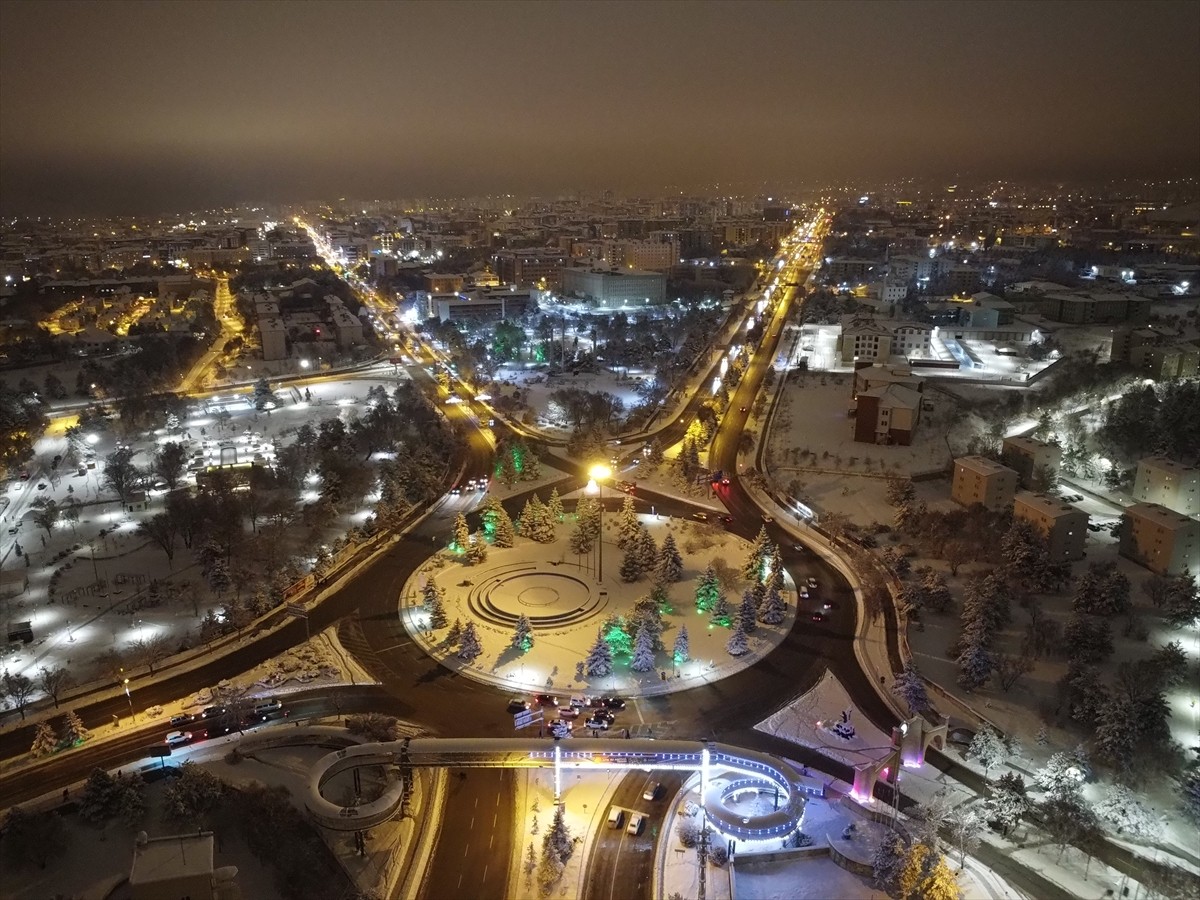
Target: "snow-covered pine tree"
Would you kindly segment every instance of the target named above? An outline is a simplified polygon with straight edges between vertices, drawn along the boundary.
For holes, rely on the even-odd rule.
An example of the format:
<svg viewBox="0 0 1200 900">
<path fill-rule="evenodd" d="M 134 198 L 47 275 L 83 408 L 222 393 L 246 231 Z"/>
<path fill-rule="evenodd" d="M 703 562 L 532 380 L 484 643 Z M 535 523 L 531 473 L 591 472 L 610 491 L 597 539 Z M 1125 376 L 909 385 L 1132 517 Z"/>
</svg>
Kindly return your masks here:
<svg viewBox="0 0 1200 900">
<path fill-rule="evenodd" d="M 658 547 L 652 535 L 644 526 L 640 526 L 637 537 L 637 548 L 639 565 L 642 574 L 653 572 L 658 563 L 659 555 Z"/>
<path fill-rule="evenodd" d="M 668 584 L 675 583 L 681 580 L 683 573 L 683 562 L 675 540 L 673 534 L 667 534 L 660 549 L 656 574 L 656 580 L 661 584 Z"/>
<path fill-rule="evenodd" d="M 514 634 L 511 645 L 523 653 L 532 648 L 533 644 L 532 625 L 527 615 L 521 614 L 516 622 Z"/>
<path fill-rule="evenodd" d="M 635 582 L 641 578 L 642 572 L 640 550 L 636 542 L 626 546 L 619 570 L 622 580 L 628 583 Z"/>
<path fill-rule="evenodd" d="M 909 660 L 902 671 L 895 678 L 892 685 L 892 692 L 905 702 L 912 714 L 919 714 L 930 708 L 930 703 L 926 686 L 913 662 Z"/>
<path fill-rule="evenodd" d="M 470 537 L 469 527 L 464 514 L 460 512 L 455 517 L 453 527 L 453 540 L 454 548 L 457 552 L 464 553 L 469 549 Z"/>
<path fill-rule="evenodd" d="M 633 654 L 630 664 L 631 670 L 639 672 L 646 672 L 654 669 L 655 659 L 655 653 L 654 649 L 655 637 L 653 630 L 644 622 L 637 628 Z"/>
<path fill-rule="evenodd" d="M 444 590 L 437 585 L 432 575 L 428 575 L 422 589 L 422 593 L 423 607 L 426 612 L 432 612 L 434 600 L 440 600 L 444 598 Z"/>
<path fill-rule="evenodd" d="M 456 618 L 451 626 L 446 638 L 447 644 L 451 647 L 457 646 L 462 637 L 463 627 L 460 619 Z"/>
<path fill-rule="evenodd" d="M 70 746 L 74 746 L 87 740 L 90 736 L 89 730 L 85 727 L 77 714 L 74 710 L 68 710 L 64 716 L 64 721 L 61 733 L 62 741 Z"/>
<path fill-rule="evenodd" d="M 584 662 L 585 672 L 590 679 L 609 675 L 612 671 L 612 652 L 605 638 L 602 629 L 598 633 L 596 641 L 592 646 Z"/>
<path fill-rule="evenodd" d="M 534 527 L 532 523 L 536 516 L 534 509 L 535 502 L 540 503 L 535 494 L 528 498 L 525 503 L 515 525 L 516 530 L 518 534 L 524 537 L 530 537 L 530 529 Z"/>
<path fill-rule="evenodd" d="M 34 739 L 30 751 L 33 758 L 38 759 L 43 758 L 56 751 L 58 744 L 58 738 L 54 731 L 48 723 L 43 721 L 37 724 Z"/>
<path fill-rule="evenodd" d="M 1186 819 L 1196 825 L 1200 825 L 1200 769 L 1191 768 L 1180 779 L 1180 809 Z"/>
<path fill-rule="evenodd" d="M 673 657 L 676 665 L 689 661 L 690 655 L 689 638 L 686 625 L 682 625 L 675 639 L 673 647 Z"/>
<path fill-rule="evenodd" d="M 954 874 L 944 857 L 939 856 L 926 877 L 921 883 L 918 889 L 918 895 L 924 900 L 960 900 L 961 892 Z"/>
<path fill-rule="evenodd" d="M 753 633 L 757 628 L 757 612 L 754 593 L 748 590 L 743 593 L 742 600 L 739 607 L 738 615 L 739 623 L 743 631 L 747 634 Z"/>
<path fill-rule="evenodd" d="M 435 597 L 429 613 L 429 623 L 431 628 L 439 630 L 447 626 L 447 618 L 441 597 Z"/>
<path fill-rule="evenodd" d="M 697 612 L 701 613 L 710 612 L 714 607 L 720 594 L 720 585 L 713 566 L 710 564 L 697 582 L 695 598 Z"/>
<path fill-rule="evenodd" d="M 482 516 L 484 531 L 491 536 L 494 546 L 502 548 L 512 547 L 515 542 L 515 533 L 512 521 L 499 499 L 496 495 L 489 494 L 485 504 Z"/>
<path fill-rule="evenodd" d="M 769 542 L 768 549 L 766 556 L 766 573 L 763 581 L 769 584 L 773 580 L 781 579 L 783 570 L 783 566 L 781 554 L 779 547 L 773 542 Z"/>
<path fill-rule="evenodd" d="M 457 655 L 460 659 L 470 662 L 477 658 L 483 651 L 473 622 L 468 622 L 463 631 L 459 643 Z"/>
<path fill-rule="evenodd" d="M 876 887 L 890 895 L 895 892 L 898 876 L 903 866 L 907 851 L 904 841 L 896 831 L 890 831 L 877 842 L 873 860 L 873 871 Z"/>
<path fill-rule="evenodd" d="M 623 500 L 621 509 L 618 516 L 618 532 L 617 545 L 623 550 L 627 549 L 631 542 L 636 541 L 640 526 L 633 497 L 627 493 Z"/>
<path fill-rule="evenodd" d="M 1099 818 L 1118 834 L 1145 840 L 1156 840 L 1162 831 L 1165 823 L 1164 817 L 1146 805 L 1139 795 L 1123 784 L 1116 784 L 1109 788 L 1104 797 L 1096 807 L 1096 812 Z"/>
<path fill-rule="evenodd" d="M 713 606 L 710 618 L 713 623 L 727 627 L 732 623 L 732 609 L 726 597 L 723 593 L 718 593 L 717 598 Z"/>
<path fill-rule="evenodd" d="M 531 886 L 532 876 L 537 867 L 537 859 L 532 841 L 527 845 L 527 851 L 523 865 L 523 870 L 525 874 L 525 879 L 526 887 Z"/>
<path fill-rule="evenodd" d="M 466 560 L 467 564 L 474 566 L 479 565 L 486 561 L 488 553 L 488 546 L 486 541 L 482 532 L 476 532 L 469 540 L 467 547 Z"/>
<path fill-rule="evenodd" d="M 764 563 L 768 556 L 770 541 L 764 525 L 760 529 L 750 549 L 748 556 L 741 573 L 744 578 L 749 581 L 757 581 L 762 579 L 765 567 Z"/>
<path fill-rule="evenodd" d="M 1023 778 L 1018 773 L 1011 772 L 1001 775 L 993 787 L 986 805 L 986 820 L 994 824 L 1006 836 L 1011 830 L 1030 809 L 1030 802 L 1026 794 L 1026 789 Z"/>
<path fill-rule="evenodd" d="M 530 511 L 532 515 L 532 519 L 527 528 L 523 521 L 522 526 L 524 535 L 540 543 L 551 543 L 555 538 L 555 529 L 550 517 L 548 509 L 535 494 L 531 499 Z"/>
<path fill-rule="evenodd" d="M 1048 745 L 1049 741 L 1049 736 L 1047 728 L 1044 722 L 1039 725 L 1039 729 L 1036 736 L 1036 742 L 1038 745 L 1043 747 Z"/>
<path fill-rule="evenodd" d="M 786 617 L 787 607 L 780 590 L 773 586 L 768 590 L 766 598 L 758 612 L 759 620 L 765 624 L 772 625 L 777 625 L 782 623 Z"/>
<path fill-rule="evenodd" d="M 972 691 L 986 684 L 991 675 L 992 669 L 992 658 L 990 652 L 976 639 L 966 643 L 961 647 L 958 659 L 959 671 L 957 678 L 958 684 L 968 691 Z"/>
<path fill-rule="evenodd" d="M 743 655 L 749 651 L 749 647 L 746 633 L 739 617 L 735 624 L 734 630 L 727 642 L 726 648 L 728 653 L 733 656 L 739 656 Z"/>
<path fill-rule="evenodd" d="M 756 612 L 760 609 L 766 598 L 767 590 L 765 583 L 759 581 L 752 583 L 750 590 Z"/>
<path fill-rule="evenodd" d="M 594 542 L 599 538 L 601 531 L 600 523 L 601 513 L 601 507 L 597 499 L 589 497 L 581 497 L 578 502 L 576 508 L 576 514 L 577 526 Z"/>
<path fill-rule="evenodd" d="M 594 545 L 593 538 L 588 534 L 584 528 L 583 523 L 577 523 L 570 533 L 568 541 L 568 545 L 571 552 L 578 556 L 583 556 L 592 552 Z"/>
<path fill-rule="evenodd" d="M 564 510 L 562 502 L 556 487 L 552 489 L 546 506 L 547 512 L 553 523 L 556 524 L 562 521 L 564 517 Z"/>
</svg>

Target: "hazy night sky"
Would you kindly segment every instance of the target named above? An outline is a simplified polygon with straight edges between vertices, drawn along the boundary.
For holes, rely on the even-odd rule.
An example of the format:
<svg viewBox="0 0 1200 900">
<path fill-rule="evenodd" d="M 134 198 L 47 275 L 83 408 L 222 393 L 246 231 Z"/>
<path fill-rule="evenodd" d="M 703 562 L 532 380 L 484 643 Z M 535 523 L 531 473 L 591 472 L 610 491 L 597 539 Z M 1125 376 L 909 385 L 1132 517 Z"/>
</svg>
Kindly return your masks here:
<svg viewBox="0 0 1200 900">
<path fill-rule="evenodd" d="M 719 182 L 742 184 L 951 175 L 1076 178 L 1197 173 L 1200 161 L 1200 3 L 593 3 L 589 4 L 276 2 L 71 3 L 6 1 L 0 7 L 0 210 L 25 213 L 166 211 L 250 200 L 563 192 L 609 188 L 621 192 L 705 189 Z"/>
</svg>

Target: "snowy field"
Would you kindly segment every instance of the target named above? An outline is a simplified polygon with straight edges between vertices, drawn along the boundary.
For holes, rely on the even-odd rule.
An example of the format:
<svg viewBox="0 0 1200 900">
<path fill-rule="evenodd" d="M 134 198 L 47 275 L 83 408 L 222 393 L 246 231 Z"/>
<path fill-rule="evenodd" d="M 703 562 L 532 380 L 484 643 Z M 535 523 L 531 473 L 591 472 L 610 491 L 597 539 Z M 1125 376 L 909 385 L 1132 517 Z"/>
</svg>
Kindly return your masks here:
<svg viewBox="0 0 1200 900">
<path fill-rule="evenodd" d="M 33 677 L 40 666 L 67 665 L 79 684 L 91 678 L 91 662 L 100 654 L 160 635 L 178 643 L 195 630 L 207 611 L 219 608 L 223 601 L 204 583 L 192 551 L 179 544 L 172 562 L 157 545 L 136 533 L 138 523 L 164 510 L 165 493 L 153 490 L 130 511 L 102 484 L 104 457 L 117 448 L 118 436 L 102 431 L 90 445 L 96 466 L 79 475 L 60 466 L 51 478 L 51 458 L 68 449 L 60 427 L 38 441 L 29 481 L 12 481 L 3 495 L 9 500 L 0 537 L 0 555 L 10 596 L 2 601 L 5 621 L 30 620 L 35 642 L 5 648 L 4 666 Z M 306 400 L 302 390 L 278 390 L 281 405 L 271 413 L 256 412 L 244 398 L 197 402 L 192 415 L 175 433 L 158 432 L 131 444 L 134 465 L 147 469 L 159 444 L 176 439 L 187 445 L 189 457 L 209 463 L 219 462 L 220 444 L 232 442 L 243 462 L 258 454 L 268 462 L 278 446 L 286 446 L 300 426 L 339 417 L 345 422 L 366 412 L 366 393 L 375 384 L 391 390 L 397 380 L 384 376 L 371 376 L 309 386 L 311 399 Z M 31 502 L 38 497 L 53 499 L 61 506 L 72 500 L 82 508 L 78 523 L 59 522 L 48 536 L 31 521 Z M 367 518 L 370 506 L 339 516 L 323 529 L 319 539 L 330 542 Z M 147 607 L 141 599 L 150 580 L 170 581 L 177 589 L 164 591 L 161 605 Z M 230 424 L 222 431 L 211 413 L 218 403 L 230 411 Z M 316 498 L 311 489 L 302 493 L 297 507 Z M 304 526 L 296 524 L 292 529 L 297 539 Z M 183 484 L 195 482 L 189 473 Z M 18 542 L 24 555 L 15 555 Z"/>
<path fill-rule="evenodd" d="M 717 680 L 760 660 L 784 638 L 795 617 L 795 593 L 790 581 L 785 596 L 789 612 L 781 626 L 760 625 L 749 637 L 750 652 L 740 657 L 730 657 L 725 647 L 731 629 L 711 624 L 708 614 L 697 614 L 694 601 L 696 581 L 710 563 L 719 561 L 737 570 L 743 565 L 750 545 L 716 527 L 657 516 L 638 516 L 659 545 L 672 533 L 685 562 L 682 580 L 669 588 L 672 610 L 663 616 L 666 626 L 662 639 L 667 651 L 656 653 L 654 669 L 643 673 L 631 671 L 627 655 L 617 655 L 612 675 L 601 678 L 576 678 L 576 667 L 587 655 L 604 617 L 611 613 L 629 616 L 637 600 L 647 595 L 653 585 L 648 578 L 627 584 L 618 577 L 622 554 L 616 545 L 617 515 L 605 515 L 603 581 L 596 579 L 596 557 L 578 559 L 569 551 L 567 538 L 574 518 L 557 526 L 557 540 L 543 545 L 521 537 L 511 549 L 490 548 L 486 563 L 468 567 L 447 553 L 440 554 L 411 577 L 400 600 L 403 623 L 428 651 L 447 665 L 477 679 L 521 691 L 605 691 L 633 695 L 670 692 Z M 509 579 L 508 573 L 517 573 L 529 583 L 515 582 L 517 610 L 521 603 L 561 602 L 565 609 L 595 603 L 595 614 L 575 624 L 548 630 L 534 629 L 534 646 L 523 655 L 510 648 L 513 630 L 483 621 L 468 608 L 472 588 L 494 578 Z M 427 615 L 421 607 L 421 588 L 430 576 L 446 591 L 445 607 L 448 620 L 475 621 L 484 652 L 468 665 L 446 647 L 445 632 L 426 632 Z M 688 626 L 691 659 L 676 667 L 669 653 L 681 626 Z M 735 608 L 748 584 L 738 578 L 736 588 L 726 592 Z M 557 591 L 560 596 L 551 600 L 549 591 Z"/>
<path fill-rule="evenodd" d="M 607 392 L 622 400 L 626 414 L 641 402 L 636 386 L 646 379 L 653 379 L 653 372 L 646 372 L 633 368 L 615 373 L 607 369 L 592 373 L 548 375 L 546 371 L 511 364 L 500 367 L 495 378 L 495 384 L 490 390 L 494 397 L 519 395 L 525 409 L 532 411 L 533 421 L 527 423 L 553 436 L 563 437 L 570 434 L 572 427 L 560 408 L 550 400 L 550 394 L 557 390 L 570 388 L 592 392 Z M 524 422 L 524 413 L 518 413 L 516 418 Z M 614 419 L 614 424 L 620 421 L 622 416 Z"/>
</svg>

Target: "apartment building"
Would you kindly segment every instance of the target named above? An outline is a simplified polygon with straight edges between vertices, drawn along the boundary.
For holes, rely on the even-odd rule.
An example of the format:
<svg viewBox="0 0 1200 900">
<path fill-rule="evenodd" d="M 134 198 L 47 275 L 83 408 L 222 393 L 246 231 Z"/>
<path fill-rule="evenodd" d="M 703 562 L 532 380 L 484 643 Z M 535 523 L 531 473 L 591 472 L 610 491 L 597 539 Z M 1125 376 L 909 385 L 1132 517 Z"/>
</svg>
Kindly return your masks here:
<svg viewBox="0 0 1200 900">
<path fill-rule="evenodd" d="M 1188 572 L 1195 574 L 1200 573 L 1200 521 L 1153 503 L 1139 503 L 1126 509 L 1123 516 L 1119 549 L 1120 554 L 1158 574 L 1167 575 Z"/>
<path fill-rule="evenodd" d="M 982 456 L 967 456 L 955 459 L 951 491 L 951 499 L 964 506 L 981 505 L 990 510 L 997 511 L 1009 508 L 1012 504 L 1018 487 L 1019 476 L 1015 470 Z"/>
<path fill-rule="evenodd" d="M 1019 473 L 1021 486 L 1028 488 L 1032 485 L 1034 473 L 1043 468 L 1056 477 L 1058 472 L 1063 450 L 1057 445 L 1027 437 L 1010 437 L 1004 439 L 1001 454 L 1003 463 Z"/>
<path fill-rule="evenodd" d="M 1056 496 L 1025 491 L 1021 491 L 1015 495 L 1013 510 L 1014 518 L 1029 523 L 1046 541 L 1049 558 L 1052 562 L 1067 562 L 1083 558 L 1089 517 L 1086 513 Z"/>
<path fill-rule="evenodd" d="M 1132 496 L 1139 502 L 1156 504 L 1186 516 L 1200 516 L 1200 469 L 1188 466 L 1163 456 L 1156 456 L 1139 459 Z"/>
</svg>

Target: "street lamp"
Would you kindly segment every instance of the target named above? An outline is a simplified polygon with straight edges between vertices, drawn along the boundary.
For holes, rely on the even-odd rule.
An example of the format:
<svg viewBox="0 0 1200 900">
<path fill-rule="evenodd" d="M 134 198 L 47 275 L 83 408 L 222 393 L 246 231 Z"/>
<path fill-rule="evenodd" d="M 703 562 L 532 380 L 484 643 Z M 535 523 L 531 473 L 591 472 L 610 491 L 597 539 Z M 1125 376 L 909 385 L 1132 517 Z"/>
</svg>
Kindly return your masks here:
<svg viewBox="0 0 1200 900">
<path fill-rule="evenodd" d="M 597 496 L 600 508 L 599 522 L 600 530 L 598 549 L 598 558 L 597 579 L 601 584 L 603 580 L 603 516 L 604 512 L 602 490 L 602 481 L 611 476 L 611 469 L 607 466 L 599 464 L 591 467 L 589 474 L 590 479 L 586 488 L 586 492 Z"/>
<path fill-rule="evenodd" d="M 123 681 L 124 691 L 128 701 L 131 715 L 131 719 L 135 717 L 134 714 L 130 692 L 129 687 L 129 679 L 127 676 Z"/>
</svg>

